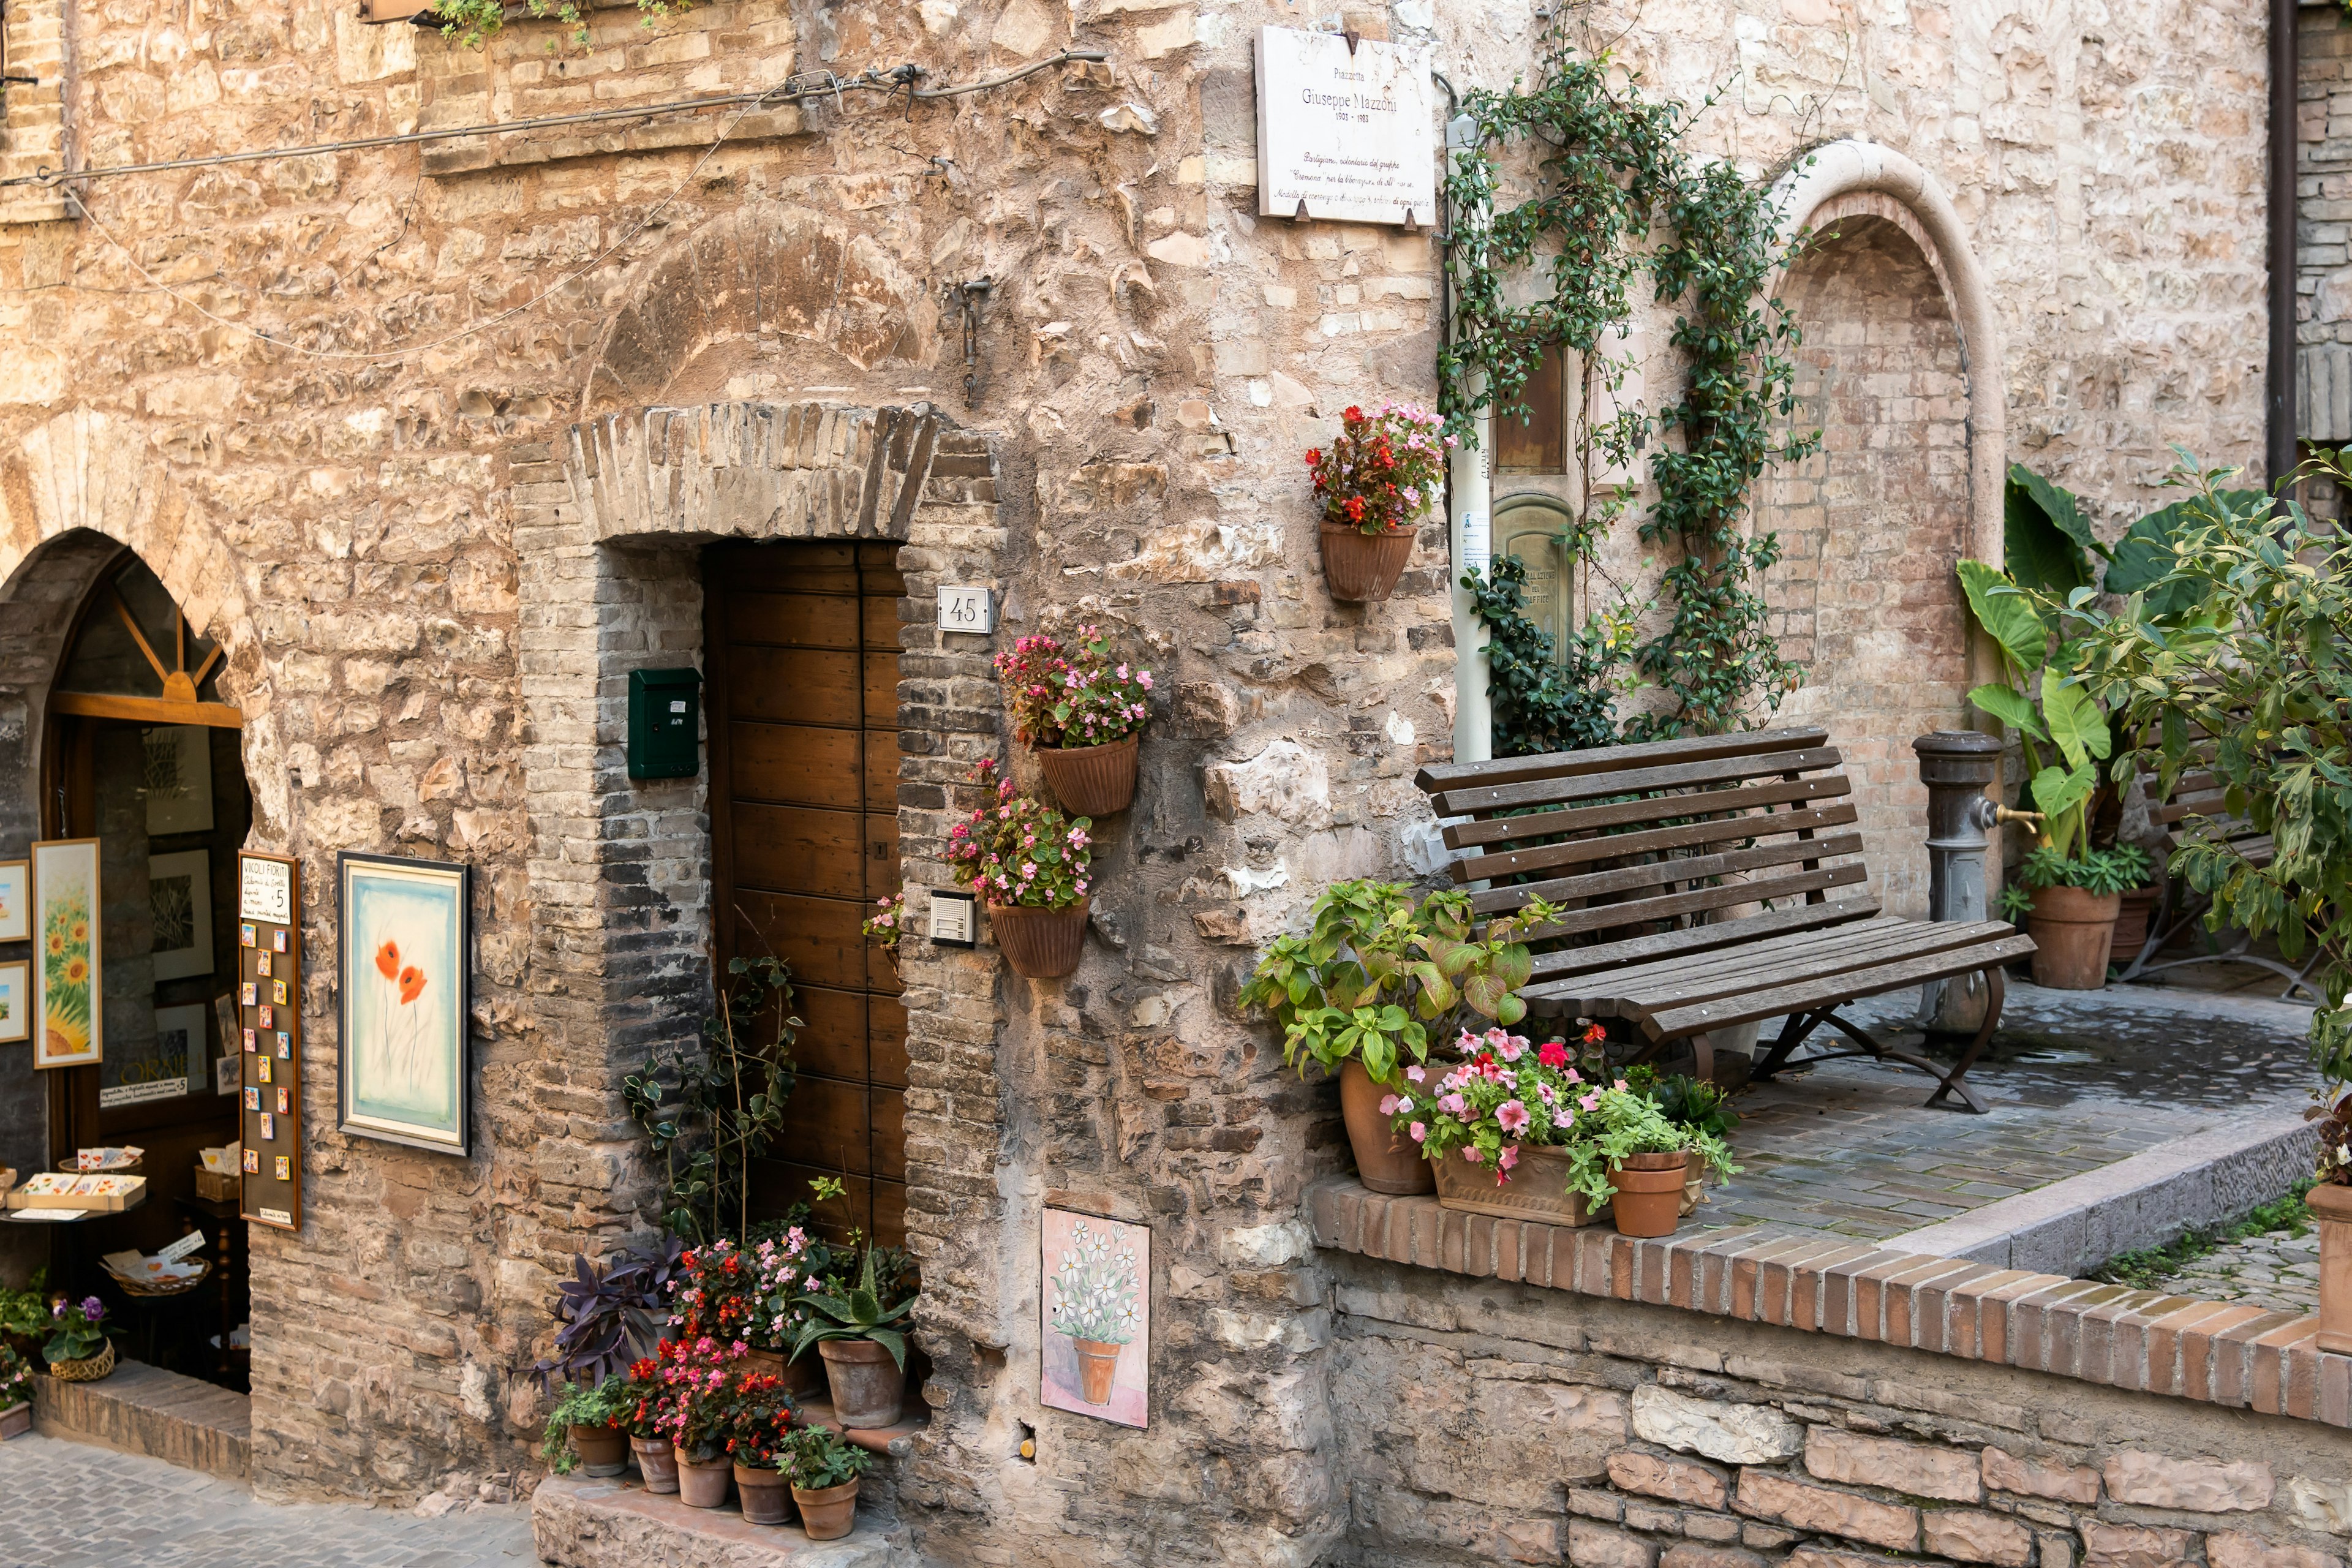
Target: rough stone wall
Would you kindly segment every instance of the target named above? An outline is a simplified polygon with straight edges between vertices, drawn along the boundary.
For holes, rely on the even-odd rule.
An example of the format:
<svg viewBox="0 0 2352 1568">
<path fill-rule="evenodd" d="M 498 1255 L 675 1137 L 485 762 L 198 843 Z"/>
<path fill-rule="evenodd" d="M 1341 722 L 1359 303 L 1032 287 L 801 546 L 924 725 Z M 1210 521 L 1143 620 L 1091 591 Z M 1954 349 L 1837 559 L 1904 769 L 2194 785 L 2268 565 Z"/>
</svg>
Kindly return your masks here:
<svg viewBox="0 0 2352 1568">
<path fill-rule="evenodd" d="M 1934 729 L 1968 726 L 1967 624 L 1953 573 L 1968 527 L 1966 389 L 1958 340 L 1939 283 L 1899 208 L 1883 199 L 1820 226 L 1836 236 L 1798 264 L 1782 297 L 1802 331 L 1796 422 L 1823 433 L 1822 449 L 1807 461 L 1778 470 L 1759 488 L 1759 525 L 1777 531 L 1785 554 L 1766 583 L 1782 655 L 1806 667 L 1811 679 L 1781 709 L 1785 721 L 1822 724 L 1845 756 L 1876 892 L 1891 913 L 1927 916 L 1926 796 L 1911 740 Z"/>
<path fill-rule="evenodd" d="M 1559 1296 L 1493 1280 L 1460 1281 L 1350 1258 L 1339 1266 L 1334 1296 L 1334 1423 L 1348 1430 L 1349 1561 L 1395 1568 L 1494 1563 L 1573 1563 L 1580 1568 L 1847 1568 L 1893 1561 L 2042 1568 L 2142 1568 L 2201 1562 L 2209 1568 L 2342 1568 L 2352 1534 L 2352 1459 L 2340 1433 L 2303 1422 L 2082 1385 L 2043 1374 L 1949 1362 L 1922 1352 L 1829 1341 L 1791 1329 L 1693 1319 L 1654 1307 Z"/>
</svg>

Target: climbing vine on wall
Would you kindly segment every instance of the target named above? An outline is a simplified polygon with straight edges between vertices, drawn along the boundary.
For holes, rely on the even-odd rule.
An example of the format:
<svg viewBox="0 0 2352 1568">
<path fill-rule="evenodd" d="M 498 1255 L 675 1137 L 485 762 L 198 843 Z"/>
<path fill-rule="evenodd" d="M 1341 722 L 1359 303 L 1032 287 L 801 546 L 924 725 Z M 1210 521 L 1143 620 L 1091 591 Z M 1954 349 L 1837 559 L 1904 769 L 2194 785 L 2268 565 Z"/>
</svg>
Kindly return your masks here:
<svg viewBox="0 0 2352 1568">
<path fill-rule="evenodd" d="M 1580 417 L 1579 449 L 1625 466 L 1646 447 L 1659 495 L 1639 529 L 1643 542 L 1675 547 L 1662 581 L 1671 617 L 1633 651 L 1635 668 L 1669 700 L 1665 709 L 1629 717 L 1623 733 L 1633 740 L 1729 731 L 1773 710 L 1802 676 L 1771 638 L 1759 584 L 1780 556 L 1777 535 L 1744 529 L 1749 492 L 1768 465 L 1810 456 L 1820 437 L 1792 432 L 1795 326 L 1764 293 L 1790 250 L 1777 237 L 1770 197 L 1727 164 L 1692 157 L 1680 145 L 1696 112 L 1679 102 L 1644 99 L 1634 79 L 1607 56 L 1585 57 L 1556 33 L 1535 88 L 1472 91 L 1461 104 L 1473 131 L 1451 159 L 1445 184 L 1452 218 L 1447 263 L 1458 300 L 1448 342 L 1440 349 L 1441 407 L 1453 432 L 1470 437 L 1479 411 L 1526 418 L 1523 392 L 1549 344 L 1564 344 L 1586 368 L 1585 405 L 1597 385 L 1622 388 L 1627 364 L 1611 357 L 1611 336 L 1633 314 L 1632 289 L 1646 275 L 1654 300 L 1677 312 L 1670 340 L 1686 366 L 1680 392 L 1652 415 L 1628 407 L 1597 426 Z M 1622 493 L 1588 506 L 1587 524 L 1563 538 L 1563 549 L 1590 566 L 1603 525 L 1626 504 Z M 1519 199 L 1507 172 L 1517 150 L 1534 150 L 1533 188 Z M 1602 614 L 1623 617 L 1623 597 Z"/>
<path fill-rule="evenodd" d="M 1622 662 L 1631 623 L 1596 616 L 1570 637 L 1565 649 L 1523 613 L 1526 565 L 1514 555 L 1494 559 L 1486 574 L 1469 574 L 1465 579 L 1475 613 L 1488 626 L 1493 753 L 1500 757 L 1607 746 L 1616 740 L 1611 672 Z"/>
</svg>

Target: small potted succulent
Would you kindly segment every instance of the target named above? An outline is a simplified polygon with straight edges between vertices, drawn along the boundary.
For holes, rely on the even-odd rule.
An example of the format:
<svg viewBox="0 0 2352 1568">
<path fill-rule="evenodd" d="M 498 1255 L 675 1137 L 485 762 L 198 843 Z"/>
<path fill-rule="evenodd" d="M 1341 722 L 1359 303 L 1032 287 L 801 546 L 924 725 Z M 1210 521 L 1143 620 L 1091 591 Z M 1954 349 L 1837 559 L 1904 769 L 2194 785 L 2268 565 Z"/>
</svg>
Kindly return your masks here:
<svg viewBox="0 0 2352 1568">
<path fill-rule="evenodd" d="M 52 1307 L 52 1331 L 41 1351 L 51 1375 L 67 1382 L 93 1382 L 104 1378 L 115 1369 L 116 1354 L 110 1336 L 113 1325 L 105 1322 L 106 1308 L 100 1299 L 92 1295 L 77 1303 L 61 1298 Z"/>
<path fill-rule="evenodd" d="M 10 1344 L 0 1341 L 0 1441 L 23 1435 L 31 1428 L 33 1387 L 31 1365 Z"/>
<path fill-rule="evenodd" d="M 1063 978 L 1076 971 L 1083 955 L 1091 875 L 1090 818 L 1068 818 L 1059 809 L 1015 793 L 1010 779 L 998 782 L 995 803 L 974 809 L 968 819 L 952 826 L 946 858 L 958 882 L 973 889 L 986 904 L 997 942 L 1014 973 L 1034 979 Z M 971 775 L 983 784 L 995 776 L 993 762 L 983 760 Z"/>
<path fill-rule="evenodd" d="M 659 1350 L 661 1376 L 665 1388 L 660 1426 L 673 1446 L 680 1500 L 690 1508 L 717 1509 L 726 1503 L 731 1482 L 732 1465 L 727 1452 L 728 1386 L 739 1371 L 743 1346 L 740 1341 L 726 1346 L 707 1336 L 689 1342 L 667 1342 Z"/>
<path fill-rule="evenodd" d="M 1050 787 L 1066 811 L 1091 818 L 1127 809 L 1136 788 L 1139 736 L 1148 721 L 1151 673 L 1117 657 L 1095 626 L 1080 626 L 1075 649 L 1043 633 L 1022 637 L 1012 651 L 997 656 L 994 666 L 1019 739 L 1032 749 Z"/>
<path fill-rule="evenodd" d="M 795 1355 L 814 1345 L 823 1359 L 836 1418 L 845 1427 L 863 1430 L 885 1428 L 899 1421 L 904 1400 L 905 1323 L 914 1306 L 917 1293 L 908 1287 L 908 1266 L 902 1251 L 866 1246 L 857 1279 L 830 1289 L 813 1289 L 803 1298 L 812 1313 L 795 1346 Z"/>
<path fill-rule="evenodd" d="M 1372 415 L 1352 405 L 1343 410 L 1341 429 L 1328 450 L 1312 448 L 1305 455 L 1321 512 L 1321 545 L 1327 582 L 1333 599 L 1347 603 L 1388 599 L 1412 554 L 1417 521 L 1438 496 L 1446 456 L 1456 438 L 1441 433 L 1438 416 L 1412 405 L 1384 404 Z"/>
<path fill-rule="evenodd" d="M 790 1520 L 792 1505 L 785 1479 L 777 1468 L 781 1448 L 791 1429 L 795 1409 L 779 1377 L 764 1372 L 746 1370 L 731 1374 L 715 1396 L 718 1421 L 744 1518 L 754 1524 L 781 1524 Z"/>
<path fill-rule="evenodd" d="M 592 1477 L 614 1477 L 626 1471 L 629 1453 L 628 1436 L 620 1424 L 620 1415 L 631 1398 L 629 1379 L 615 1374 L 596 1384 L 567 1382 L 562 1386 L 546 1421 L 541 1454 L 558 1476 L 569 1474 L 576 1466 Z"/>
<path fill-rule="evenodd" d="M 661 1377 L 659 1351 L 655 1357 L 643 1358 L 632 1364 L 616 1396 L 614 1421 L 625 1437 L 648 1492 L 673 1495 L 680 1489 L 675 1451 L 663 1424 L 668 1389 Z"/>
<path fill-rule="evenodd" d="M 848 1535 L 853 1528 L 859 1478 L 872 1467 L 872 1454 L 847 1442 L 833 1429 L 821 1426 L 796 1429 L 788 1435 L 779 1457 L 779 1467 L 788 1479 L 793 1499 L 800 1512 L 803 1529 L 813 1542 L 835 1540 Z"/>
</svg>

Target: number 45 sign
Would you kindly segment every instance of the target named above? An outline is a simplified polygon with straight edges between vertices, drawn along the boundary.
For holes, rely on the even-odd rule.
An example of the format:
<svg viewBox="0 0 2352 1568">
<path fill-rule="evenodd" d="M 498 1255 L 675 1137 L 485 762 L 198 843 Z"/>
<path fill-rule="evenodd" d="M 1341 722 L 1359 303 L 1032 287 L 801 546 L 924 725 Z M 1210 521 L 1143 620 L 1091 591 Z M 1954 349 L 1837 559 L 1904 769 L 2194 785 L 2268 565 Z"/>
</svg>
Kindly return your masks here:
<svg viewBox="0 0 2352 1568">
<path fill-rule="evenodd" d="M 940 629 L 968 634 L 990 634 L 994 628 L 992 595 L 990 589 L 982 585 L 940 585 L 938 590 L 938 626 Z"/>
</svg>

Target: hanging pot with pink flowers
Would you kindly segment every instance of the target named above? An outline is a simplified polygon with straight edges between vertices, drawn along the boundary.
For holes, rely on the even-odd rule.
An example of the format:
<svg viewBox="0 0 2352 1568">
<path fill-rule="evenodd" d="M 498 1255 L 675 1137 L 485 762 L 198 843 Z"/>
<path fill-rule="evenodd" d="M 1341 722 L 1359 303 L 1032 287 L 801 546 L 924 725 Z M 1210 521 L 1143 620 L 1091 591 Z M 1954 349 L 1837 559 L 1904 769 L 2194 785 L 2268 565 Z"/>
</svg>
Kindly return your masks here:
<svg viewBox="0 0 2352 1568">
<path fill-rule="evenodd" d="M 1321 513 L 1321 541 L 1327 584 L 1333 598 L 1344 603 L 1388 599 L 1411 557 L 1418 521 L 1438 496 L 1446 453 L 1457 438 L 1441 433 L 1439 417 L 1414 405 L 1384 404 L 1371 415 L 1352 405 L 1343 412 L 1341 432 L 1328 449 L 1310 449 L 1306 456 Z"/>
<path fill-rule="evenodd" d="M 947 858 L 957 881 L 973 890 L 986 905 L 996 942 L 1014 973 L 1034 979 L 1061 978 L 1076 971 L 1082 957 L 1091 879 L 1091 819 L 1067 816 L 1055 806 L 1016 794 L 1011 780 L 997 781 L 995 799 L 950 829 Z M 983 759 L 971 776 L 977 784 L 995 780 L 994 762 Z"/>
<path fill-rule="evenodd" d="M 1021 638 L 1012 651 L 997 656 L 995 667 L 1019 739 L 1032 749 L 1047 783 L 1066 811 L 1096 818 L 1126 809 L 1132 800 L 1137 782 L 1139 738 L 1149 719 L 1149 695 L 1154 683 L 1150 671 L 1118 657 L 1093 626 L 1080 626 L 1076 647 L 1068 647 L 1043 633 Z"/>
</svg>

